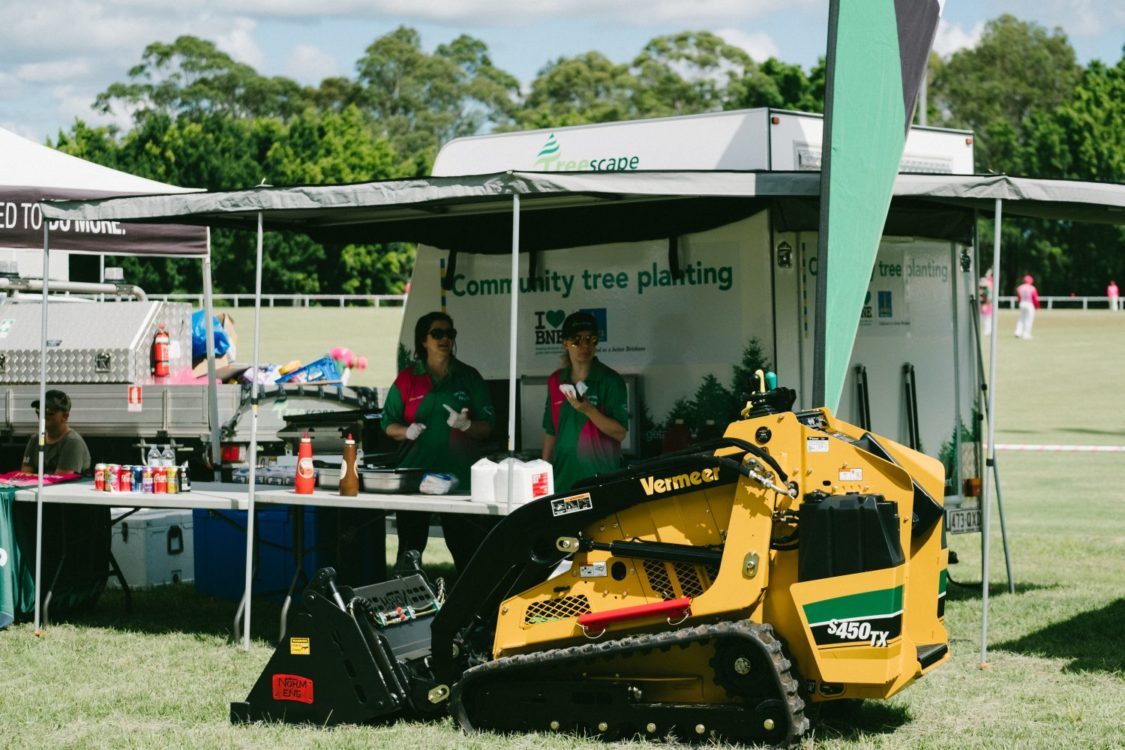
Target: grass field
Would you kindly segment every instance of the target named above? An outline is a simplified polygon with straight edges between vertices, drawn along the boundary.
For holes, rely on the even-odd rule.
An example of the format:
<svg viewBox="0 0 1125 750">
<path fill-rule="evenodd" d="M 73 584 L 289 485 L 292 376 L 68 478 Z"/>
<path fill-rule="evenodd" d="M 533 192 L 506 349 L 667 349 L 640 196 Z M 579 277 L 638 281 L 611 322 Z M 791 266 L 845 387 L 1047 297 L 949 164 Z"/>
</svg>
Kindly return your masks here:
<svg viewBox="0 0 1125 750">
<path fill-rule="evenodd" d="M 853 714 L 823 723 L 804 748 L 1125 748 L 1125 503 L 1125 460 L 1118 454 L 1001 453 L 1000 466 L 1017 593 L 1006 593 L 998 523 L 992 546 L 990 669 L 980 669 L 980 537 L 974 534 L 950 538 L 959 558 L 946 612 L 953 660 L 887 703 L 865 703 Z M 537 748 L 602 747 L 597 743 L 560 736 L 464 736 L 449 723 L 320 729 L 273 725 L 230 727 L 227 718 L 229 701 L 243 699 L 271 653 L 278 608 L 255 604 L 255 639 L 248 654 L 230 644 L 226 636 L 234 606 L 197 596 L 189 585 L 138 592 L 133 615 L 125 616 L 120 593 L 107 592 L 91 616 L 52 626 L 38 639 L 26 623 L 0 633 L 0 717 L 7 748 L 277 748 Z M 1125 444 L 1125 396 L 1117 381 L 1125 371 L 1125 313 L 1056 311 L 1041 313 L 1032 342 L 1012 338 L 1013 317 L 1001 314 L 998 392 L 1001 442 Z M 278 321 L 279 330 L 288 331 L 293 323 Z"/>
</svg>

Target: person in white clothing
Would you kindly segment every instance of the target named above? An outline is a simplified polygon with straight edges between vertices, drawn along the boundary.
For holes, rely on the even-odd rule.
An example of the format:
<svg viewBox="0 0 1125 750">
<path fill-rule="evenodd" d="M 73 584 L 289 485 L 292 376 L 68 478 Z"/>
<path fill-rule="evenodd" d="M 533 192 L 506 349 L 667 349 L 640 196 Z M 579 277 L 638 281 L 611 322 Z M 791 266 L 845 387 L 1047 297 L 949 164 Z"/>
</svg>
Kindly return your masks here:
<svg viewBox="0 0 1125 750">
<path fill-rule="evenodd" d="M 993 282 L 992 271 L 990 268 L 979 282 L 978 291 L 979 309 L 981 332 L 982 336 L 987 336 L 991 335 L 993 318 Z"/>
<path fill-rule="evenodd" d="M 1108 306 L 1110 310 L 1116 311 L 1120 309 L 1119 296 L 1119 289 L 1114 280 L 1111 280 L 1108 285 L 1106 290 L 1108 301 Z"/>
<path fill-rule="evenodd" d="M 1036 287 L 1034 285 L 1032 276 L 1026 275 L 1016 291 L 1019 304 L 1019 317 L 1015 333 L 1016 337 L 1024 339 L 1031 339 L 1035 313 L 1039 306 L 1039 299 Z"/>
</svg>

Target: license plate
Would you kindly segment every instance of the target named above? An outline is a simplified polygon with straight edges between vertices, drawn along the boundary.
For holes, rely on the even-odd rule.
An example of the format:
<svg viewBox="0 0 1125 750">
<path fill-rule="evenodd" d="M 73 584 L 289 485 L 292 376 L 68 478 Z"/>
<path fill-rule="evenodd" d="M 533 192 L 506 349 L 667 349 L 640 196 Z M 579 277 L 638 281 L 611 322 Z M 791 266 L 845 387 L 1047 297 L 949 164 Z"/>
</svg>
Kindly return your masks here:
<svg viewBox="0 0 1125 750">
<path fill-rule="evenodd" d="M 982 519 L 981 508 L 968 508 L 966 509 L 954 509 L 946 511 L 947 531 L 952 534 L 977 533 L 981 532 Z"/>
</svg>

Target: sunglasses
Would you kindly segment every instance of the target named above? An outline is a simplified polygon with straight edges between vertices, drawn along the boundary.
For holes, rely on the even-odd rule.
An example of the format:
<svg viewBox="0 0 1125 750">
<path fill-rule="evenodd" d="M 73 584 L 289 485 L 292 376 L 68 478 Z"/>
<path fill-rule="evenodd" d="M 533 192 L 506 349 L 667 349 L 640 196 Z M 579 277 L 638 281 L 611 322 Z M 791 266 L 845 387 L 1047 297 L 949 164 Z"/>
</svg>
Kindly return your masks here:
<svg viewBox="0 0 1125 750">
<path fill-rule="evenodd" d="M 585 334 L 571 337 L 570 341 L 572 346 L 580 346 L 587 345 L 592 346 L 597 344 L 599 339 L 597 335 Z"/>
<path fill-rule="evenodd" d="M 448 337 L 451 340 L 455 340 L 457 336 L 457 330 L 454 328 L 434 328 L 429 331 L 428 335 L 438 342 Z"/>
</svg>

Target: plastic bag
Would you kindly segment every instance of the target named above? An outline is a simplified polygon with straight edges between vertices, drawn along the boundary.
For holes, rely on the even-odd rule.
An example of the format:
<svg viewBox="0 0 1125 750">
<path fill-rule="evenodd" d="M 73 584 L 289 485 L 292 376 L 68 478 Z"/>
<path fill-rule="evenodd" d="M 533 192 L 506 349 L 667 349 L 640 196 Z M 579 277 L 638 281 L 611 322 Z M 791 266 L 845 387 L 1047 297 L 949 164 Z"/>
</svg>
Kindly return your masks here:
<svg viewBox="0 0 1125 750">
<path fill-rule="evenodd" d="M 203 310 L 197 310 L 192 315 L 192 357 L 195 359 L 206 356 L 206 324 Z M 227 334 L 217 317 L 213 317 L 214 343 L 215 357 L 224 356 L 230 347 L 230 342 Z"/>
</svg>

